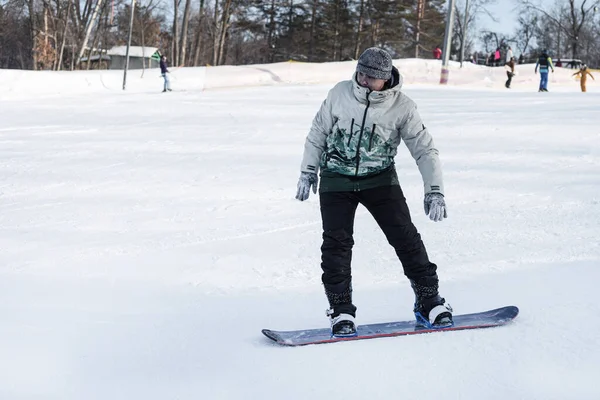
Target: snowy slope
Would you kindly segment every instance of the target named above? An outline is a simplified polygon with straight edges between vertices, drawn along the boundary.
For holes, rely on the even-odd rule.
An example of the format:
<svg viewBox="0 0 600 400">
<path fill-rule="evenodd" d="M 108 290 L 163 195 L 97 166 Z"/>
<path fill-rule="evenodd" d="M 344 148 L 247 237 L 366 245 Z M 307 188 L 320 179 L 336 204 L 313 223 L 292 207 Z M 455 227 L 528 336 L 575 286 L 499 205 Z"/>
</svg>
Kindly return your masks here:
<svg viewBox="0 0 600 400">
<path fill-rule="evenodd" d="M 273 86 L 293 84 L 333 84 L 350 76 L 356 67 L 356 62 L 314 63 L 284 62 L 272 64 L 235 66 L 181 68 L 175 67 L 169 68 L 173 86 L 180 91 L 190 91 L 197 92 L 203 90 L 257 86 Z M 61 72 L 43 71 L 0 70 L 0 100 L 13 100 L 17 98 L 29 98 L 33 93 L 37 96 L 52 97 L 79 94 L 113 93 L 116 95 L 122 93 L 124 77 L 123 71 L 114 70 Z M 504 84 L 507 78 L 505 67 L 488 67 L 464 63 L 462 69 L 459 63 L 451 62 L 449 66 L 450 73 L 448 86 L 474 90 L 504 89 Z M 394 60 L 394 64 L 403 75 L 405 83 L 412 84 L 439 85 L 441 60 L 406 59 Z M 131 93 L 153 93 L 162 89 L 162 80 L 159 68 L 140 70 L 130 70 L 127 75 L 126 90 Z M 516 75 L 513 79 L 512 91 L 530 91 L 537 90 L 539 83 L 539 75 L 534 74 L 535 64 L 516 65 Z M 564 68 L 556 68 L 556 72 L 549 75 L 549 90 L 554 91 L 579 91 L 578 83 L 572 75 L 575 70 Z M 591 79 L 588 91 L 595 91 L 597 85 Z"/>
<path fill-rule="evenodd" d="M 422 185 L 417 168 L 403 146 L 397 158 L 398 173 L 414 218 L 432 260 L 438 264 L 442 293 L 460 314 L 514 303 L 522 312 L 514 323 L 503 328 L 282 349 L 261 336 L 260 328 L 287 329 L 324 327 L 326 302 L 320 283 L 320 216 L 316 195 L 303 203 L 293 200 L 305 135 L 312 119 L 331 84 L 286 84 L 218 90 L 181 82 L 202 82 L 207 69 L 179 69 L 173 93 L 159 94 L 161 80 L 154 76 L 125 92 L 115 88 L 84 87 L 77 77 L 65 87 L 62 73 L 31 74 L 26 80 L 4 79 L 18 71 L 0 71 L 0 145 L 0 399 L 332 399 L 489 399 L 592 400 L 600 398 L 595 379 L 600 373 L 596 289 L 600 274 L 600 136 L 597 123 L 600 94 L 592 80 L 588 94 L 579 93 L 576 81 L 550 82 L 550 93 L 536 93 L 536 82 L 516 84 L 512 91 L 501 88 L 501 70 L 490 87 L 481 84 L 485 71 L 474 68 L 472 80 L 442 88 L 435 84 L 435 70 L 405 68 L 406 92 L 413 97 L 442 154 L 450 218 L 441 223 L 430 222 L 422 212 Z M 354 284 L 359 323 L 411 318 L 412 293 L 394 253 L 366 210 L 358 209 L 355 229 Z M 93 71 L 79 73 L 90 82 L 106 74 Z"/>
</svg>

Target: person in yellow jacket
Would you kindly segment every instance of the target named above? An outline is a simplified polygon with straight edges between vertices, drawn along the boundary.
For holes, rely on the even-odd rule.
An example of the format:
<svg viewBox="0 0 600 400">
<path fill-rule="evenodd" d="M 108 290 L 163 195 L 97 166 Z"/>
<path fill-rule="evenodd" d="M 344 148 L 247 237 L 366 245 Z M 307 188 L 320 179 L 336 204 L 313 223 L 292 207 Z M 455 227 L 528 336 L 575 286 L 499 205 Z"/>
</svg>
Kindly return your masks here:
<svg viewBox="0 0 600 400">
<path fill-rule="evenodd" d="M 589 72 L 587 65 L 583 64 L 578 72 L 572 75 L 574 76 L 579 75 L 580 77 L 580 82 L 581 90 L 582 92 L 586 92 L 586 87 L 587 75 L 588 75 L 593 79 L 595 80 L 594 76 Z"/>
</svg>

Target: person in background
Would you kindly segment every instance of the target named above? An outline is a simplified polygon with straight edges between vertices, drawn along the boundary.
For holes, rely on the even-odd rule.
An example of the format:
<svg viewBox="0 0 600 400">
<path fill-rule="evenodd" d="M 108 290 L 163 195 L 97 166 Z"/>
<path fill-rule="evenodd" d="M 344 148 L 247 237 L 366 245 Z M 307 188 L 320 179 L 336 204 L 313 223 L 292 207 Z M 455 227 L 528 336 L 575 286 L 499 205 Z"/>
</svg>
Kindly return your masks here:
<svg viewBox="0 0 600 400">
<path fill-rule="evenodd" d="M 562 63 L 560 59 L 561 58 L 559 58 L 556 63 L 556 67 L 562 67 Z"/>
<path fill-rule="evenodd" d="M 509 46 L 507 51 L 506 58 L 506 63 L 510 62 L 513 58 L 514 57 L 513 52 L 511 47 Z M 513 62 L 514 64 L 514 61 Z"/>
<path fill-rule="evenodd" d="M 524 62 L 524 57 L 522 53 L 519 57 L 518 62 L 518 64 L 523 64 Z"/>
<path fill-rule="evenodd" d="M 435 46 L 437 47 L 433 50 L 433 55 L 434 59 L 441 59 L 442 53 L 442 51 L 439 46 Z"/>
<path fill-rule="evenodd" d="M 505 84 L 505 88 L 510 88 L 511 83 L 512 79 L 515 74 L 515 64 L 514 57 L 512 57 L 505 65 L 506 72 L 508 78 Z"/>
<path fill-rule="evenodd" d="M 579 71 L 572 75 L 574 76 L 579 75 L 581 91 L 586 93 L 586 87 L 587 75 L 588 75 L 594 80 L 595 80 L 594 76 L 590 73 L 586 64 L 582 64 L 582 65 Z"/>
<path fill-rule="evenodd" d="M 161 76 L 163 77 L 164 81 L 164 87 L 163 92 L 171 91 L 169 75 L 168 74 L 170 73 L 168 69 L 167 60 L 166 56 L 162 55 L 160 61 Z"/>
<path fill-rule="evenodd" d="M 554 67 L 550 58 L 547 51 L 543 50 L 536 64 L 535 69 L 536 75 L 539 67 L 540 75 L 540 79 L 539 92 L 548 92 L 547 86 L 548 82 L 548 73 L 550 68 L 554 74 Z"/>
<path fill-rule="evenodd" d="M 380 48 L 372 47 L 364 51 L 358 59 L 356 70 L 351 79 L 340 82 L 331 89 L 315 117 L 306 139 L 296 197 L 300 201 L 308 200 L 311 188 L 315 194 L 318 186 L 323 233 L 321 251 L 322 281 L 330 308 L 327 312 L 333 336 L 356 336 L 355 318 L 357 309 L 352 300 L 352 280 L 351 269 L 354 223 L 357 208 L 360 203 L 370 212 L 394 249 L 410 282 L 415 295 L 414 312 L 418 325 L 430 328 L 452 327 L 452 309 L 438 293 L 439 282 L 436 265 L 430 261 L 421 237 L 413 223 L 397 174 L 394 161 L 399 143 L 404 142 L 417 164 L 424 183 L 424 213 L 433 221 L 441 221 L 447 217 L 441 165 L 437 149 L 417 110 L 416 104 L 402 90 L 402 77 L 392 63 L 392 55 Z"/>
<path fill-rule="evenodd" d="M 500 66 L 500 62 L 501 58 L 500 48 L 498 47 L 495 52 L 494 55 L 494 66 Z"/>
</svg>

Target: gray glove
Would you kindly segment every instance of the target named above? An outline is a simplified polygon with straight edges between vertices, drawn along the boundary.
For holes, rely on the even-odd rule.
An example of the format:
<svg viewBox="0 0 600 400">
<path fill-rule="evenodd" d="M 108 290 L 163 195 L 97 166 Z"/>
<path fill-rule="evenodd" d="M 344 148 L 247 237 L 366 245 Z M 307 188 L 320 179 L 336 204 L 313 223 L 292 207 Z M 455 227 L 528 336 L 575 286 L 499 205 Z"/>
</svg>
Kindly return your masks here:
<svg viewBox="0 0 600 400">
<path fill-rule="evenodd" d="M 297 186 L 297 193 L 295 198 L 301 201 L 308 199 L 311 187 L 312 186 L 313 193 L 317 193 L 318 179 L 318 175 L 315 173 L 305 172 L 301 172 L 300 178 L 299 178 Z"/>
<path fill-rule="evenodd" d="M 447 218 L 446 204 L 445 203 L 444 196 L 440 193 L 427 193 L 424 198 L 424 206 L 425 214 L 429 216 L 432 221 L 438 222 L 443 220 L 443 218 Z"/>
</svg>

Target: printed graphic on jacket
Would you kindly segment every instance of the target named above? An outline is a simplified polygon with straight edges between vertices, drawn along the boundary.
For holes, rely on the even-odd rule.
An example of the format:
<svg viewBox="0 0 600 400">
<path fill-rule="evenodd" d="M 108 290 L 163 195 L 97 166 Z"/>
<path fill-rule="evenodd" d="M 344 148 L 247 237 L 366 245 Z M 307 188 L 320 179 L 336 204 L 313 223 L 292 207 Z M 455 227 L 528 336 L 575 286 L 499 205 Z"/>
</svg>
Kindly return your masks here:
<svg viewBox="0 0 600 400">
<path fill-rule="evenodd" d="M 397 151 L 397 144 L 391 143 L 392 139 L 389 134 L 390 139 L 386 140 L 379 133 L 380 129 L 375 123 L 371 126 L 365 126 L 361 133 L 361 125 L 354 118 L 348 125 L 348 129 L 340 127 L 341 119 L 334 125 L 333 132 L 326 139 L 326 150 L 322 156 L 320 168 L 343 175 L 363 176 L 379 172 L 392 164 Z"/>
</svg>

